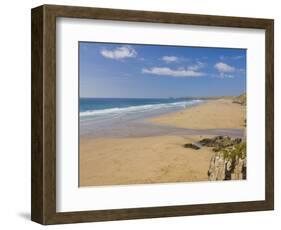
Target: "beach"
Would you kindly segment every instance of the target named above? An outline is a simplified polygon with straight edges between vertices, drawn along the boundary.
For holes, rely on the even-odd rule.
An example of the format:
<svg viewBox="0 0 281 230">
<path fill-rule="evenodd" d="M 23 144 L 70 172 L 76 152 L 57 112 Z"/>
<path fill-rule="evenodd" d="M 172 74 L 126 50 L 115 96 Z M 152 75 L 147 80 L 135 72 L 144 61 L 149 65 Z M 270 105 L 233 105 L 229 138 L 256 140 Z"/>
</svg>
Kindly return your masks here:
<svg viewBox="0 0 281 230">
<path fill-rule="evenodd" d="M 79 158 L 80 170 L 79 186 L 93 186 L 116 185 L 164 183 L 207 181 L 208 177 L 207 173 L 210 165 L 210 161 L 214 153 L 210 147 L 204 147 L 197 150 L 182 147 L 187 143 L 194 143 L 203 138 L 220 135 L 225 135 L 244 138 L 244 123 L 246 116 L 246 111 L 245 106 L 233 103 L 232 99 L 218 99 L 216 100 L 207 100 L 203 102 L 192 104 L 185 108 L 178 108 L 173 112 L 171 109 L 159 112 L 153 112 L 151 117 L 145 115 L 140 117 L 134 115 L 136 119 L 131 122 L 122 122 L 122 116 L 115 118 L 115 122 L 110 124 L 108 130 L 100 123 L 91 124 L 91 121 L 85 121 L 80 127 L 80 154 Z M 94 127 L 97 127 L 98 132 L 90 132 Z"/>
<path fill-rule="evenodd" d="M 232 100 L 228 99 L 219 99 L 197 106 L 192 107 L 183 111 L 151 119 L 150 121 L 158 124 L 169 125 L 183 128 L 196 129 L 231 129 L 244 128 L 244 122 L 246 111 L 246 107 L 243 107 L 238 104 L 234 104 Z"/>
</svg>

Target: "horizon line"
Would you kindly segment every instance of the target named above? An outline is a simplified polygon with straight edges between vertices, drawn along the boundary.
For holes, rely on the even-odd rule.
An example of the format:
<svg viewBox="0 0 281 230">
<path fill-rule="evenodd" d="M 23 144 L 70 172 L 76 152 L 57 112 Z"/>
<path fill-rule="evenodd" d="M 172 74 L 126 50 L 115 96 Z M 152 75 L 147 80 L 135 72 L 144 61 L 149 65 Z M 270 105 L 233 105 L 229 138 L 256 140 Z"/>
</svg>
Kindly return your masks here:
<svg viewBox="0 0 281 230">
<path fill-rule="evenodd" d="M 94 99 L 92 98 L 99 99 L 173 99 L 190 98 L 211 98 L 228 97 L 234 97 L 242 95 L 247 93 L 241 93 L 237 95 L 229 95 L 211 96 L 188 96 L 172 97 L 174 96 L 166 97 L 79 97 L 79 99 Z"/>
</svg>

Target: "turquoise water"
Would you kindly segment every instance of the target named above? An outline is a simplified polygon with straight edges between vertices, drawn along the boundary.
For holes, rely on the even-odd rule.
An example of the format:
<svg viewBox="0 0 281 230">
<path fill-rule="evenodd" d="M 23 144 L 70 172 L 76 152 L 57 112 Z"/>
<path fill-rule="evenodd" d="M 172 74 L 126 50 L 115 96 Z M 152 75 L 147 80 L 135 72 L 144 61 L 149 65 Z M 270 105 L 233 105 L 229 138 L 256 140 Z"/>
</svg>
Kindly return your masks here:
<svg viewBox="0 0 281 230">
<path fill-rule="evenodd" d="M 80 98 L 80 118 L 91 117 L 95 117 L 101 115 L 123 114 L 147 112 L 165 109 L 170 109 L 168 110 L 184 108 L 195 104 L 201 102 L 200 100 L 188 99 L 181 99 L 167 98 L 161 99 L 137 98 Z"/>
<path fill-rule="evenodd" d="M 232 136 L 240 136 L 243 134 L 238 130 L 193 130 L 160 125 L 149 122 L 146 119 L 177 111 L 179 111 L 189 107 L 204 103 L 204 100 L 186 99 L 176 99 L 172 98 L 166 99 L 152 99 L 112 98 L 80 98 L 80 115 L 79 130 L 80 136 L 88 136 L 100 138 L 101 137 L 142 137 L 158 135 L 185 135 L 189 134 L 196 135 L 206 134 L 211 135 L 222 135 L 226 134 Z"/>
</svg>

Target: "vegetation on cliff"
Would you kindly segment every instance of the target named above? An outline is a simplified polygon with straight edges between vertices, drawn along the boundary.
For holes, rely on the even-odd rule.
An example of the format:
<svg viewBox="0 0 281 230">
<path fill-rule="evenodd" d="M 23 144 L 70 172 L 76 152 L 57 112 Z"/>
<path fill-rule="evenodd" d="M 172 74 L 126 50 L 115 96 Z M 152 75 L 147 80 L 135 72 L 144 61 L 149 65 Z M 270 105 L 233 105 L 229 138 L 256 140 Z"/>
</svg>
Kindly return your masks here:
<svg viewBox="0 0 281 230">
<path fill-rule="evenodd" d="M 245 93 L 243 94 L 242 94 L 238 96 L 233 99 L 233 103 L 235 103 L 245 106 L 246 104 L 247 98 L 246 97 L 246 93 Z"/>
<path fill-rule="evenodd" d="M 207 147 L 213 147 L 214 154 L 210 162 L 208 173 L 209 180 L 237 180 L 246 179 L 246 142 L 239 138 L 232 138 L 228 136 L 217 136 L 213 138 L 205 138 L 199 141 L 198 144 L 188 144 L 183 146 L 187 148 L 200 149 L 198 146 L 199 145 Z"/>
</svg>

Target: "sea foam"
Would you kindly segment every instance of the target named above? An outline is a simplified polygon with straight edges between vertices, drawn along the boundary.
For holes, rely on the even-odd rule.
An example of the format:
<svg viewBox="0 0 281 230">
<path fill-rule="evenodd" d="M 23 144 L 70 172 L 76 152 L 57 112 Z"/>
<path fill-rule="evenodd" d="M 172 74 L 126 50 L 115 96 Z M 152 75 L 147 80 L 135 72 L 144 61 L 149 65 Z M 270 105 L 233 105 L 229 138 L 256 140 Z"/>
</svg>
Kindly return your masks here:
<svg viewBox="0 0 281 230">
<path fill-rule="evenodd" d="M 193 100 L 189 101 L 185 101 L 169 103 L 153 104 L 135 106 L 131 106 L 123 108 L 117 108 L 119 107 L 106 109 L 96 110 L 91 110 L 80 112 L 80 117 L 100 116 L 101 115 L 112 115 L 125 114 L 139 112 L 137 113 L 153 111 L 154 110 L 174 108 L 186 108 L 193 105 L 198 104 L 202 102 L 202 100 Z"/>
</svg>

